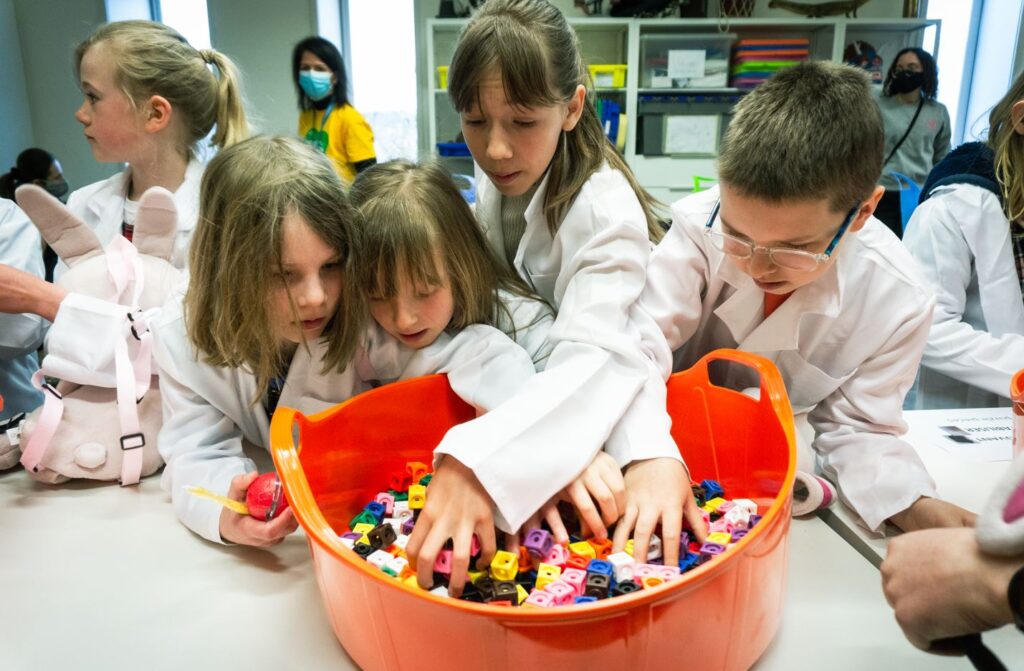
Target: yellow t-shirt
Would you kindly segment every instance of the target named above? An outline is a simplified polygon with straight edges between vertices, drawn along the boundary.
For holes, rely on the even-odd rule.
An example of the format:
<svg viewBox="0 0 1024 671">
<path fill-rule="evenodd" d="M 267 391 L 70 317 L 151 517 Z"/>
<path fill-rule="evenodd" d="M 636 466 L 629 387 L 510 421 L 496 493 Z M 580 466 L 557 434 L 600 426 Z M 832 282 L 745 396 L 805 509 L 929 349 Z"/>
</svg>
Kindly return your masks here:
<svg viewBox="0 0 1024 671">
<path fill-rule="evenodd" d="M 354 179 L 356 174 L 353 164 L 375 158 L 372 129 L 360 113 L 349 104 L 343 107 L 332 109 L 325 126 L 321 127 L 324 111 L 316 110 L 308 110 L 301 113 L 299 121 L 299 137 L 326 153 L 334 165 L 337 172 L 345 182 L 350 184 Z"/>
</svg>

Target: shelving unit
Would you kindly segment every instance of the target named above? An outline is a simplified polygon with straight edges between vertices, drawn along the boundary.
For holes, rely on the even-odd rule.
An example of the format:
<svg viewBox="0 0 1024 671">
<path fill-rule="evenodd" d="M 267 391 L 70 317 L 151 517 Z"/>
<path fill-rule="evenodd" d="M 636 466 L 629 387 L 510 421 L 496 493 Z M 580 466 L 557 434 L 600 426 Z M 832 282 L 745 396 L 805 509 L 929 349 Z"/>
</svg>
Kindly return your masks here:
<svg viewBox="0 0 1024 671">
<path fill-rule="evenodd" d="M 570 23 L 577 32 L 588 64 L 627 64 L 626 86 L 622 88 L 603 87 L 596 90 L 599 96 L 617 100 L 627 116 L 627 135 L 624 156 L 642 185 L 663 202 L 672 202 L 691 190 L 694 176 L 714 177 L 714 156 L 687 157 L 670 155 L 646 155 L 638 144 L 639 104 L 643 96 L 704 96 L 738 100 L 746 91 L 731 87 L 693 88 L 670 88 L 640 87 L 642 60 L 641 47 L 644 36 L 665 36 L 710 37 L 723 33 L 735 34 L 740 39 L 791 38 L 808 39 L 811 59 L 842 62 L 845 46 L 855 40 L 869 41 L 886 60 L 905 46 L 922 46 L 937 55 L 941 22 L 927 19 L 875 19 L 834 17 L 817 19 L 793 18 L 699 19 L 642 19 L 570 18 Z M 437 142 L 454 140 L 459 132 L 459 118 L 449 103 L 446 90 L 438 88 L 436 66 L 450 64 L 460 32 L 466 21 L 461 19 L 433 19 L 428 22 L 426 37 L 427 68 L 431 81 L 420 89 L 430 91 L 420 112 L 427 115 L 428 138 L 420 145 L 432 152 Z M 473 174 L 472 158 L 444 158 L 453 173 Z M 723 111 L 722 130 L 728 121 L 728 111 Z M 934 40 L 925 34 L 934 27 Z"/>
</svg>

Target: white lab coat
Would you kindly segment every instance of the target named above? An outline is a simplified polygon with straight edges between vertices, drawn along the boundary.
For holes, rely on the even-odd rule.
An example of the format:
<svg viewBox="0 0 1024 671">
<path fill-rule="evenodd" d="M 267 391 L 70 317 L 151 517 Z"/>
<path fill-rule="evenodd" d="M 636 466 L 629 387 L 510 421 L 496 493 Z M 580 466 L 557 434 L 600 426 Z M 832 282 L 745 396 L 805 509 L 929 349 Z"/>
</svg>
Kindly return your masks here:
<svg viewBox="0 0 1024 671">
<path fill-rule="evenodd" d="M 87 224 L 95 233 L 104 247 L 120 234 L 124 218 L 124 204 L 127 197 L 131 167 L 107 179 L 81 188 L 72 193 L 67 202 L 68 209 Z M 174 193 L 174 200 L 178 215 L 178 224 L 174 250 L 171 263 L 180 270 L 187 267 L 189 244 L 198 219 L 200 186 L 205 165 L 194 159 L 187 164 L 184 181 Z M 68 268 L 61 260 L 55 270 L 55 278 L 63 274 Z"/>
<path fill-rule="evenodd" d="M 261 403 L 251 404 L 258 394 L 254 376 L 240 369 L 214 367 L 198 361 L 194 348 L 187 339 L 180 301 L 166 306 L 156 322 L 157 343 L 154 354 L 159 367 L 165 419 L 158 438 L 158 448 L 167 464 L 161 482 L 183 524 L 210 541 L 221 542 L 219 531 L 220 505 L 188 494 L 184 488 L 195 484 L 222 494 L 227 492 L 232 478 L 255 467 L 243 454 L 242 441 L 265 447 L 269 446 L 269 421 Z M 365 344 L 352 363 L 343 370 L 321 374 L 322 340 L 309 350 L 297 348 L 278 405 L 292 407 L 308 414 L 318 412 L 378 384 L 434 373 L 446 373 L 455 393 L 482 412 L 488 412 L 514 393 L 535 372 L 528 354 L 499 331 L 488 326 L 472 325 L 455 334 L 442 334 L 433 345 L 418 351 L 402 346 L 374 323 L 368 328 Z M 484 459 L 476 465 L 487 478 L 503 465 L 496 459 Z M 484 446 L 463 445 L 461 450 L 448 451 L 461 461 L 470 459 L 464 452 L 479 452 Z"/>
<path fill-rule="evenodd" d="M 548 337 L 554 318 L 553 310 L 545 303 L 536 299 L 525 297 L 499 289 L 499 300 L 505 305 L 505 310 L 499 310 L 495 326 L 522 347 L 529 355 L 537 371 L 543 371 L 554 345 Z"/>
<path fill-rule="evenodd" d="M 541 208 L 548 180 L 545 176 L 525 212 L 526 226 L 513 263 L 515 270 L 558 311 L 549 336 L 553 348 L 544 371 L 529 381 L 515 397 L 485 416 L 449 431 L 437 451 L 470 453 L 465 446 L 478 446 L 464 464 L 473 470 L 498 507 L 497 524 L 507 531 L 516 529 L 545 502 L 581 472 L 601 448 L 646 377 L 646 363 L 639 347 L 639 334 L 628 319 L 629 309 L 641 292 L 650 251 L 646 221 L 639 203 L 623 174 L 606 166 L 590 176 L 552 237 Z M 501 195 L 486 177 L 479 173 L 476 215 L 487 239 L 500 258 L 505 257 L 500 213 Z M 478 466 L 483 459 L 504 459 L 504 468 L 484 474 Z"/>
<path fill-rule="evenodd" d="M 904 244 L 918 262 L 926 281 L 937 294 L 937 303 L 918 381 L 917 406 L 928 408 L 955 407 L 985 407 L 1009 404 L 1009 389 L 1011 376 L 1024 367 L 1024 306 L 1011 243 L 1010 225 L 995 194 L 978 186 L 961 184 L 940 187 L 916 209 L 904 236 Z"/>
<path fill-rule="evenodd" d="M 847 234 L 830 269 L 812 283 L 798 289 L 765 320 L 763 316 L 763 292 L 721 252 L 711 245 L 702 231 L 718 195 L 717 188 L 688 197 L 672 205 L 673 226 L 652 255 L 641 307 L 658 327 L 653 333 L 645 327 L 645 349 L 654 356 L 662 376 L 690 366 L 716 348 L 733 348 L 762 355 L 778 365 L 795 411 L 811 408 L 808 419 L 816 434 L 813 443 L 822 471 L 839 485 L 841 495 L 874 531 L 889 517 L 903 510 L 921 496 L 936 496 L 935 485 L 914 450 L 899 437 L 907 430 L 902 415 L 903 400 L 914 379 L 930 323 L 934 299 L 917 277 L 915 265 L 895 236 L 877 220 L 871 219 L 860 232 Z M 738 389 L 757 385 L 756 378 L 730 368 L 730 378 L 718 382 Z M 661 398 L 649 404 L 649 414 L 665 407 L 663 390 Z M 660 427 L 668 426 L 661 409 Z"/>
<path fill-rule="evenodd" d="M 32 385 L 30 381 L 38 366 L 36 351 L 42 343 L 48 322 L 36 315 L 24 314 L 0 314 L 0 394 L 4 399 L 4 406 L 0 413 L 0 421 L 21 413 L 33 410 L 42 403 L 43 397 Z M 43 265 L 40 235 L 25 213 L 13 201 L 0 198 L 0 262 L 43 278 Z"/>
</svg>

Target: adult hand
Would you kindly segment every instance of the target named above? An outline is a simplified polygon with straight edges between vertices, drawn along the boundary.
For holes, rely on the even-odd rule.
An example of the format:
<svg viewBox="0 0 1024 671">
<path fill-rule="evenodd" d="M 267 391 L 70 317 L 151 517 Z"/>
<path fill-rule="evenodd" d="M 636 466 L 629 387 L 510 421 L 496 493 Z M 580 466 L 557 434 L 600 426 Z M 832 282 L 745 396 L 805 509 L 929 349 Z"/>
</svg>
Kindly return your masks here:
<svg viewBox="0 0 1024 671">
<path fill-rule="evenodd" d="M 927 497 L 920 497 L 907 509 L 890 517 L 890 521 L 903 531 L 907 532 L 933 528 L 948 527 L 974 527 L 977 515 L 954 504 L 938 499 Z"/>
<path fill-rule="evenodd" d="M 679 565 L 679 543 L 683 518 L 688 522 L 698 541 L 703 542 L 706 538 L 707 530 L 691 490 L 687 471 L 680 461 L 670 458 L 656 458 L 634 462 L 627 467 L 625 473 L 626 499 L 625 512 L 615 531 L 612 552 L 622 551 L 632 532 L 634 542 L 633 558 L 639 562 L 646 562 L 651 536 L 660 522 L 662 531 L 664 562 L 666 566 Z"/>
<path fill-rule="evenodd" d="M 278 544 L 288 535 L 297 529 L 298 523 L 289 507 L 273 520 L 265 522 L 248 515 L 239 514 L 226 508 L 222 509 L 219 525 L 221 538 L 233 543 L 259 547 L 267 547 Z M 255 471 L 239 475 L 232 479 L 227 497 L 244 503 L 246 499 L 246 492 L 253 481 L 258 477 L 259 473 Z"/>
<path fill-rule="evenodd" d="M 3 290 L 0 294 L 0 312 L 12 314 L 26 313 L 39 315 L 51 322 L 55 320 L 58 309 L 67 292 L 64 288 L 46 281 L 32 274 L 0 263 L 0 286 Z"/>
<path fill-rule="evenodd" d="M 497 549 L 492 508 L 493 502 L 471 470 L 451 456 L 444 456 L 438 465 L 428 487 L 426 503 L 417 520 L 406 548 L 411 567 L 417 572 L 419 586 L 426 589 L 432 586 L 435 561 L 449 539 L 453 541 L 451 574 L 448 589 L 451 596 L 461 596 L 469 566 L 472 537 L 476 533 L 482 550 L 477 567 L 489 566 Z"/>
<path fill-rule="evenodd" d="M 893 607 L 896 620 L 911 643 L 922 650 L 937 652 L 949 652 L 932 648 L 932 643 L 938 640 L 988 630 L 1013 621 L 1007 598 L 1008 584 L 1014 572 L 1024 565 L 1024 557 L 1005 558 L 986 555 L 979 549 L 973 528 L 945 528 L 908 533 L 891 539 L 881 569 L 883 589 L 888 603 Z"/>
</svg>

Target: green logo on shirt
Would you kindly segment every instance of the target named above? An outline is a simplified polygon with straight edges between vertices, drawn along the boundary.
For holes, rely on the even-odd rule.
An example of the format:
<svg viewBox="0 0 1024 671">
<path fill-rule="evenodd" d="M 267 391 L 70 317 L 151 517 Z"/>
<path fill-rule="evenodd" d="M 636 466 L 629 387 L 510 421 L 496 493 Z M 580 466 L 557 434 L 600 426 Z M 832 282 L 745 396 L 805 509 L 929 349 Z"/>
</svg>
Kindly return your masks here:
<svg viewBox="0 0 1024 671">
<path fill-rule="evenodd" d="M 304 136 L 304 141 L 308 144 L 316 148 L 320 151 L 326 153 L 328 145 L 328 133 L 323 130 L 319 130 L 315 128 L 311 128 Z"/>
</svg>

